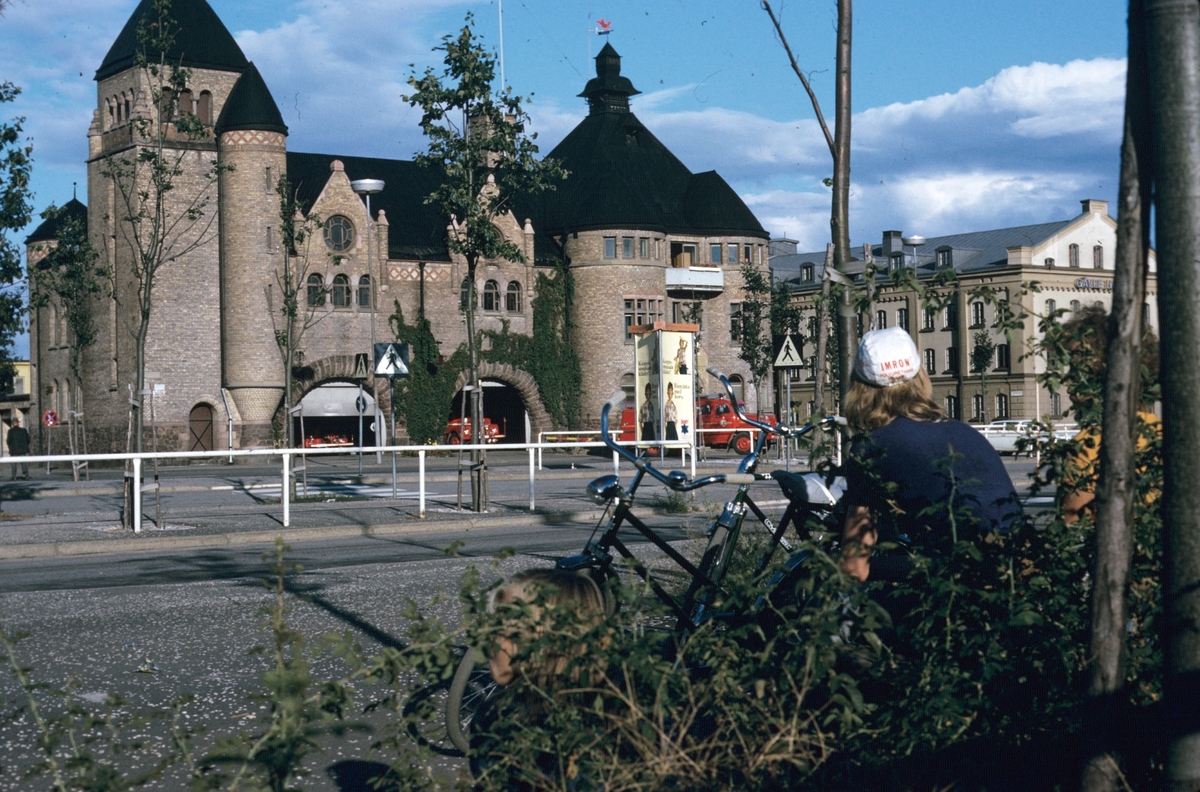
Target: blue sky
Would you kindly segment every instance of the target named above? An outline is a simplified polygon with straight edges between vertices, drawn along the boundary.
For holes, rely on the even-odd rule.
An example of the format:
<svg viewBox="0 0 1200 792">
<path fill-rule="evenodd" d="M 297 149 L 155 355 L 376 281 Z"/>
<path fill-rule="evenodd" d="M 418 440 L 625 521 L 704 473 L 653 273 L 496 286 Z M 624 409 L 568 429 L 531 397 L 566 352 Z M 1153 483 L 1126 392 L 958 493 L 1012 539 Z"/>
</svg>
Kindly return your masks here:
<svg viewBox="0 0 1200 792">
<path fill-rule="evenodd" d="M 1061 219 L 1077 215 L 1082 197 L 1114 200 L 1124 83 L 1125 3 L 1114 0 L 1009 0 L 860 0 L 855 2 L 851 241 L 878 241 L 885 228 L 929 236 Z M 643 94 L 633 98 L 633 111 L 694 171 L 717 170 L 731 183 L 771 233 L 799 239 L 802 249 L 822 249 L 828 235 L 829 194 L 820 181 L 831 172 L 831 160 L 807 99 L 756 0 L 504 0 L 505 77 L 516 92 L 533 98 L 529 109 L 544 152 L 558 142 L 586 113 L 580 92 L 603 40 L 589 32 L 600 17 L 614 24 L 609 40 L 622 56 L 622 71 Z M 289 149 L 407 159 L 422 146 L 416 115 L 401 99 L 409 72 L 437 62 L 432 48 L 474 11 L 478 31 L 490 46 L 499 47 L 496 0 L 209 0 L 263 75 L 290 128 Z M 22 115 L 34 145 L 36 205 L 64 202 L 85 178 L 86 132 L 95 103 L 94 71 L 136 5 L 136 0 L 14 0 L 0 19 L 0 78 L 24 87 L 17 103 L 0 108 L 7 116 Z M 789 40 L 831 120 L 835 14 L 834 0 L 777 2 Z"/>
</svg>

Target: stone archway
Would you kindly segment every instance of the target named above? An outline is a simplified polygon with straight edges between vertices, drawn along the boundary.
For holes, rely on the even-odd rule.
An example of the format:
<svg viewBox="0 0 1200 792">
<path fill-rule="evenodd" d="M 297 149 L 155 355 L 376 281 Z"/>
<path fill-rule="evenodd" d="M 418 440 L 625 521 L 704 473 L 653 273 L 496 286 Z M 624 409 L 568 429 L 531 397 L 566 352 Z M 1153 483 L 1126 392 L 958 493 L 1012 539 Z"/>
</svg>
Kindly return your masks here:
<svg viewBox="0 0 1200 792">
<path fill-rule="evenodd" d="M 311 373 L 311 377 L 305 377 L 303 380 L 293 377 L 291 405 L 297 405 L 308 394 L 324 385 L 335 383 L 358 383 L 354 377 L 356 356 L 351 354 L 327 356 L 305 366 Z M 379 378 L 378 404 L 383 405 L 389 404 L 391 399 L 391 381 L 385 378 Z M 375 377 L 369 376 L 363 383 L 363 389 L 373 394 L 376 383 Z M 401 440 L 406 442 L 407 438 L 402 425 L 397 424 L 397 432 Z M 276 416 L 281 421 L 286 420 L 283 415 L 284 406 L 281 400 Z M 388 411 L 384 410 L 385 423 Z"/>
<path fill-rule="evenodd" d="M 506 383 L 516 389 L 524 402 L 529 415 L 530 427 L 530 442 L 537 438 L 540 432 L 550 431 L 554 428 L 551 419 L 540 398 L 535 379 L 528 373 L 508 364 L 480 361 L 479 366 L 479 379 L 499 380 Z M 463 370 L 455 381 L 454 393 L 458 393 L 470 380 L 469 370 Z"/>
</svg>

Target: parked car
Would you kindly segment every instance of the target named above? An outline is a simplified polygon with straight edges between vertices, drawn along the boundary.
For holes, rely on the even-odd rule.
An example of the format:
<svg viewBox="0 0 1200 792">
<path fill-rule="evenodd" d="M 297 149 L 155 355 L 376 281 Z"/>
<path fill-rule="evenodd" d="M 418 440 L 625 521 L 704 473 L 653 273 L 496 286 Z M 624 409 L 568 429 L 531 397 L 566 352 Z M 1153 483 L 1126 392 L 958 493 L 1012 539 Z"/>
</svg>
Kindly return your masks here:
<svg viewBox="0 0 1200 792">
<path fill-rule="evenodd" d="M 443 433 L 442 443 L 451 445 L 468 444 L 472 442 L 472 436 L 471 419 L 466 417 L 465 422 L 461 419 L 456 417 L 449 421 Z M 485 443 L 490 444 L 498 443 L 505 435 L 497 425 L 485 416 L 484 421 L 484 431 Z"/>
<path fill-rule="evenodd" d="M 1000 454 L 1017 454 L 1020 440 L 1024 439 L 1032 441 L 1033 437 L 1033 424 L 1030 420 L 1000 419 L 983 426 L 975 427 Z M 1050 440 L 1071 439 L 1078 431 L 1076 424 L 1055 424 L 1051 433 L 1041 432 L 1040 439 L 1044 442 Z"/>
<path fill-rule="evenodd" d="M 335 434 L 323 436 L 311 436 L 304 438 L 304 448 L 310 448 L 350 447 L 354 446 L 354 441 L 347 436 Z"/>
</svg>

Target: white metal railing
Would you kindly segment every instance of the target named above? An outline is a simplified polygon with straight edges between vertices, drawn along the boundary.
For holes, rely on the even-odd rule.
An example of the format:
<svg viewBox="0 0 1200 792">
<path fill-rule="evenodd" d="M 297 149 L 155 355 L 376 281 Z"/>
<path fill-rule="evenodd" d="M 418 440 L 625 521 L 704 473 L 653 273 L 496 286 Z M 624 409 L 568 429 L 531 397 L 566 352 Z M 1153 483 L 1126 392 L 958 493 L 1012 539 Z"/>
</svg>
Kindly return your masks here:
<svg viewBox="0 0 1200 792">
<path fill-rule="evenodd" d="M 133 498 L 133 524 L 136 534 L 142 531 L 142 495 L 159 487 L 158 483 L 145 484 L 142 480 L 143 463 L 147 460 L 184 459 L 248 458 L 257 457 L 266 458 L 279 457 L 281 462 L 281 498 L 283 527 L 290 527 L 291 497 L 290 477 L 306 469 L 306 456 L 319 456 L 388 453 L 416 453 L 418 460 L 418 501 L 420 518 L 426 517 L 426 454 L 477 450 L 504 451 L 527 451 L 529 476 L 529 510 L 534 511 L 536 503 L 536 469 L 540 469 L 541 452 L 545 449 L 588 448 L 606 448 L 601 440 L 564 443 L 525 443 L 472 445 L 420 445 L 319 448 L 262 448 L 203 451 L 174 451 L 84 454 L 7 456 L 0 458 L 0 465 L 6 462 L 14 464 L 67 463 L 109 461 L 131 461 L 132 475 L 125 475 L 132 480 Z M 620 456 L 613 452 L 614 473 L 619 474 Z M 396 467 L 392 466 L 392 493 L 396 496 Z M 692 476 L 696 475 L 694 455 L 691 460 Z M 300 466 L 293 466 L 293 457 L 300 457 Z M 638 445 L 635 441 L 621 445 Z M 583 435 L 582 431 L 569 434 Z"/>
<path fill-rule="evenodd" d="M 565 431 L 540 431 L 538 437 L 537 470 L 543 470 L 542 449 L 581 447 L 603 447 L 604 443 L 599 441 L 585 442 L 552 442 L 544 439 L 548 437 L 561 436 L 576 437 L 602 434 L 599 430 L 569 430 Z M 616 444 L 625 447 L 637 447 L 654 446 L 659 448 L 661 454 L 664 449 L 681 450 L 683 457 L 680 464 L 687 464 L 686 460 L 690 459 L 690 471 L 693 478 L 696 473 L 696 460 L 692 444 L 684 445 L 667 441 L 658 441 L 652 442 L 635 440 L 629 441 L 621 441 L 616 438 L 623 432 L 610 429 L 609 433 Z M 614 471 L 619 473 L 619 455 L 613 452 Z"/>
</svg>

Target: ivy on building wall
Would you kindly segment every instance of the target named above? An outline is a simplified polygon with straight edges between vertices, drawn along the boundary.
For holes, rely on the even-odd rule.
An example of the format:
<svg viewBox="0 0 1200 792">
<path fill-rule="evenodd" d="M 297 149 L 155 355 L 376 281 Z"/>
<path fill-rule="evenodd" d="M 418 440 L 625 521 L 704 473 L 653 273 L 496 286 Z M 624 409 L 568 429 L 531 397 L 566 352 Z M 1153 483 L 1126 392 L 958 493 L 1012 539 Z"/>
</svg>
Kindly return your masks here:
<svg viewBox="0 0 1200 792">
<path fill-rule="evenodd" d="M 556 428 L 578 427 L 581 410 L 580 396 L 582 379 L 579 361 L 570 343 L 570 309 L 573 293 L 572 280 L 567 272 L 561 271 L 552 277 L 538 273 L 532 305 L 533 335 L 511 333 L 506 321 L 500 331 L 481 331 L 480 359 L 490 362 L 507 364 L 530 374 L 536 382 L 541 400 Z M 406 324 L 399 304 L 395 303 L 389 322 L 397 341 L 410 344 L 412 366 L 409 380 L 396 380 L 395 405 L 397 417 L 405 422 L 409 436 L 415 444 L 439 440 L 449 418 L 458 377 L 468 366 L 467 346 L 463 344 L 448 358 L 439 362 L 438 344 L 427 319 L 421 317 L 412 325 Z"/>
</svg>

